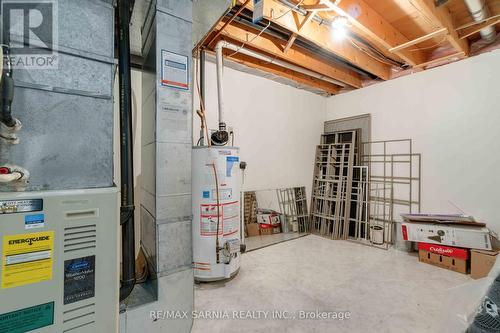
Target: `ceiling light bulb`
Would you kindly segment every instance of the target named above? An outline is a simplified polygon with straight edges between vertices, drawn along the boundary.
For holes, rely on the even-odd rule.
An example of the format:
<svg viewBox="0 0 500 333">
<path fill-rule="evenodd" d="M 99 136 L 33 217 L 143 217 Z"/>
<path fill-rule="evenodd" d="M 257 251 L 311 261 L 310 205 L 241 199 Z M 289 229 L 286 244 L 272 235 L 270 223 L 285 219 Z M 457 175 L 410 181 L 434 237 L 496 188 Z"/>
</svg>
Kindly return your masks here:
<svg viewBox="0 0 500 333">
<path fill-rule="evenodd" d="M 338 40 L 345 38 L 347 34 L 347 29 L 349 25 L 349 22 L 347 17 L 343 16 L 336 16 L 333 20 L 331 24 L 332 31 L 333 35 L 334 38 Z"/>
</svg>

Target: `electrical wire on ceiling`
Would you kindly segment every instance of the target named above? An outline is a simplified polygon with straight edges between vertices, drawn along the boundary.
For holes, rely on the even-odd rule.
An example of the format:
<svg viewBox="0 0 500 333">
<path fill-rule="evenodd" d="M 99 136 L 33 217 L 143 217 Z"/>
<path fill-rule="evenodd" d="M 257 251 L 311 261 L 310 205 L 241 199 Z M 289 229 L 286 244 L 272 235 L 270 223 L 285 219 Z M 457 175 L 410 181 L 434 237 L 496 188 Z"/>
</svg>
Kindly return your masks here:
<svg viewBox="0 0 500 333">
<path fill-rule="evenodd" d="M 436 47 L 440 45 L 446 41 L 447 39 L 447 35 L 443 35 L 441 40 L 437 43 L 434 44 L 430 46 L 417 48 L 410 49 L 407 51 L 413 52 L 423 50 L 431 49 Z"/>
<path fill-rule="evenodd" d="M 350 43 L 356 48 L 369 56 L 375 60 L 391 66 L 402 67 L 400 68 L 404 67 L 404 64 L 402 64 L 389 58 L 384 55 L 379 51 L 372 47 L 362 42 L 361 42 L 363 45 L 358 44 L 359 41 L 354 38 L 350 36 L 348 38 Z"/>
<path fill-rule="evenodd" d="M 271 20 L 269 20 L 268 24 L 255 36 L 250 40 L 245 42 L 233 53 L 228 56 L 231 57 L 240 52 L 241 48 L 242 50 L 246 44 L 251 43 L 256 39 L 262 35 L 269 27 L 271 24 L 272 20 L 278 20 L 280 19 L 289 13 L 293 10 L 298 8 L 304 1 L 305 0 L 301 0 L 301 1 L 287 11 L 281 15 L 277 17 L 274 17 L 274 12 L 275 11 L 271 10 Z"/>
</svg>

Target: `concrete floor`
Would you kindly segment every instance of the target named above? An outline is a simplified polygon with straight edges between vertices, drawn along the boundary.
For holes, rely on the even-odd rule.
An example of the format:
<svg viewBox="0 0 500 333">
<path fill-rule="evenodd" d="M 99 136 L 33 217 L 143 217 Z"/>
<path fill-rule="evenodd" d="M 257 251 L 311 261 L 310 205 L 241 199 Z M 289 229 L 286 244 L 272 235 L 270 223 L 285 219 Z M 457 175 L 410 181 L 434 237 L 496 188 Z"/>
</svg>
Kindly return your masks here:
<svg viewBox="0 0 500 333">
<path fill-rule="evenodd" d="M 297 232 L 290 232 L 288 233 L 280 233 L 269 235 L 263 235 L 248 237 L 245 238 L 245 242 L 247 251 L 249 251 L 257 249 L 274 244 L 293 239 L 300 237 L 302 235 Z"/>
<path fill-rule="evenodd" d="M 438 332 L 448 289 L 471 280 L 468 276 L 418 262 L 416 255 L 390 249 L 386 251 L 345 241 L 335 241 L 311 235 L 243 254 L 241 270 L 235 278 L 227 282 L 195 285 L 195 311 L 206 311 L 227 310 L 229 318 L 234 317 L 233 311 L 287 311 L 297 319 L 244 319 L 195 319 L 192 332 L 344 332 Z M 352 317 L 348 320 L 298 320 L 299 311 L 316 311 L 349 311 Z M 213 314 L 221 316 L 221 311 Z"/>
</svg>

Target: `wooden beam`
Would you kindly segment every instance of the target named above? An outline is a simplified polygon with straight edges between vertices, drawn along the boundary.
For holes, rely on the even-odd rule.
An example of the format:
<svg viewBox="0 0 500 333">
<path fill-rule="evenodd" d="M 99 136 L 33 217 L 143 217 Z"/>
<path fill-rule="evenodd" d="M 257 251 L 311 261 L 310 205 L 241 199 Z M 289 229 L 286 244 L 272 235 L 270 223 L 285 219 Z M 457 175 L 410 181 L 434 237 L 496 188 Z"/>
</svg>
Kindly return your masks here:
<svg viewBox="0 0 500 333">
<path fill-rule="evenodd" d="M 385 80 L 390 79 L 391 70 L 391 66 L 380 61 L 375 60 L 371 56 L 356 48 L 348 40 L 335 40 L 332 36 L 330 28 L 325 25 L 320 25 L 314 21 L 302 28 L 300 32 L 298 31 L 289 7 L 285 6 L 278 2 L 271 0 L 264 0 L 264 17 L 298 35 L 354 65 Z M 252 2 L 248 7 L 253 9 Z"/>
<path fill-rule="evenodd" d="M 230 50 L 222 50 L 227 59 L 235 61 L 246 66 L 260 70 L 292 80 L 298 83 L 322 90 L 333 95 L 339 93 L 341 88 L 335 84 L 325 81 L 282 67 L 276 65 L 241 53 L 234 54 L 234 51 Z"/>
<path fill-rule="evenodd" d="M 299 47 L 295 45 L 286 53 L 281 52 L 286 42 L 264 33 L 260 36 L 256 37 L 259 31 L 239 23 L 234 22 L 225 29 L 223 36 L 229 39 L 237 44 L 241 44 L 253 40 L 248 45 L 260 52 L 273 56 L 298 66 L 305 67 L 320 74 L 339 81 L 356 88 L 362 87 L 362 80 L 359 74 L 342 65 L 339 65 L 329 60 L 319 57 L 312 52 Z"/>
<path fill-rule="evenodd" d="M 465 55 L 464 52 L 460 51 L 451 54 L 434 59 L 428 61 L 424 63 L 423 63 L 413 67 L 416 68 L 422 68 L 434 63 L 449 59 L 455 57 L 460 57 Z"/>
<path fill-rule="evenodd" d="M 305 10 L 308 11 L 331 11 L 331 9 L 327 6 L 323 4 L 317 4 L 315 5 L 301 5 L 300 8 Z"/>
<path fill-rule="evenodd" d="M 311 21 L 315 14 L 315 11 L 309 11 L 300 25 L 297 29 L 299 31 L 307 24 Z M 283 51 L 283 52 L 287 53 L 290 48 L 298 36 L 297 33 L 292 33 L 292 35 L 288 41 Z"/>
<path fill-rule="evenodd" d="M 478 32 L 483 29 L 491 26 L 496 24 L 500 22 L 500 17 L 493 17 L 495 18 L 490 18 L 483 22 L 463 29 L 458 32 L 459 38 L 462 39 L 466 38 Z"/>
<path fill-rule="evenodd" d="M 297 33 L 292 33 L 292 35 L 289 39 L 285 47 L 284 48 L 283 52 L 285 53 L 288 52 L 288 51 L 293 44 L 297 37 Z"/>
<path fill-rule="evenodd" d="M 326 5 L 339 15 L 348 17 L 350 22 L 366 36 L 388 50 L 396 46 L 409 42 L 407 38 L 394 27 L 383 17 L 362 0 L 342 0 L 336 5 L 329 0 L 321 0 L 322 4 Z M 393 52 L 405 61 L 412 66 L 420 63 L 426 60 L 425 54 L 421 51 L 412 52 L 407 50 L 403 49 Z"/>
<path fill-rule="evenodd" d="M 433 32 L 415 39 L 408 42 L 400 45 L 393 48 L 389 49 L 390 52 L 396 52 L 403 49 L 408 48 L 408 47 L 422 42 L 430 39 L 448 32 L 449 31 L 445 28 L 441 28 Z"/>
<path fill-rule="evenodd" d="M 447 38 L 450 44 L 458 51 L 463 52 L 464 56 L 468 56 L 470 51 L 470 47 L 468 41 L 465 39 L 460 39 L 455 29 L 454 29 L 452 16 L 449 10 L 446 6 L 436 7 L 434 1 L 435 0 L 411 0 L 412 4 L 419 10 L 421 14 L 426 16 L 433 22 L 441 27 L 446 28 L 449 32 Z"/>
</svg>

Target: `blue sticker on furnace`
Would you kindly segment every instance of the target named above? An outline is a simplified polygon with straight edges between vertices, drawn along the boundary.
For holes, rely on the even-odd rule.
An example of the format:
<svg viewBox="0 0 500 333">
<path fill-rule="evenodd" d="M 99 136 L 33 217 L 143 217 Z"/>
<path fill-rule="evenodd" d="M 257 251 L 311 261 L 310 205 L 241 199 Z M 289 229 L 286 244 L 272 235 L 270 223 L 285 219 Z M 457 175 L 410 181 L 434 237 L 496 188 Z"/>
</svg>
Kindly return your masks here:
<svg viewBox="0 0 500 333">
<path fill-rule="evenodd" d="M 235 156 L 227 156 L 226 159 L 226 177 L 231 177 L 231 174 L 234 163 L 240 162 L 239 161 L 239 157 Z"/>
<path fill-rule="evenodd" d="M 210 198 L 210 191 L 204 191 L 202 192 L 203 198 Z"/>
<path fill-rule="evenodd" d="M 28 229 L 35 228 L 39 228 L 44 226 L 45 218 L 44 214 L 35 214 L 33 215 L 27 215 L 24 217 L 25 223 L 25 228 Z"/>
</svg>

